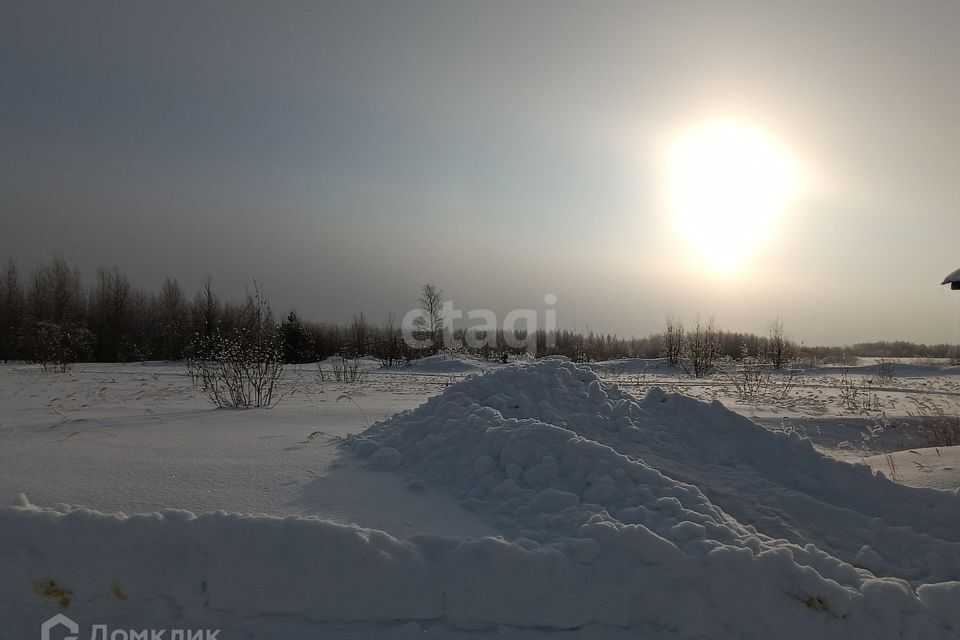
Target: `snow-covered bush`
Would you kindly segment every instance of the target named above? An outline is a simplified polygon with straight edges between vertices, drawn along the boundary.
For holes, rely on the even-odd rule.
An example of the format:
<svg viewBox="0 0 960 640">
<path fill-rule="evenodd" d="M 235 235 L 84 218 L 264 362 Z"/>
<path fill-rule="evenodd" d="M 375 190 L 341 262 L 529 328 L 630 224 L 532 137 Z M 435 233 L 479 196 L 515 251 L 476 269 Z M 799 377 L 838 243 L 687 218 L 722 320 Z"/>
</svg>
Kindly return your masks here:
<svg viewBox="0 0 960 640">
<path fill-rule="evenodd" d="M 683 335 L 680 364 L 687 374 L 696 378 L 702 378 L 714 372 L 715 365 L 721 356 L 720 339 L 720 333 L 712 318 L 705 323 L 697 319 L 694 327 Z"/>
<path fill-rule="evenodd" d="M 87 329 L 73 322 L 56 323 L 50 322 L 39 322 L 36 326 L 36 330 L 32 338 L 33 342 L 34 360 L 43 366 L 44 370 L 54 369 L 63 372 L 67 370 L 75 363 L 89 354 L 92 338 L 91 334 Z"/>
<path fill-rule="evenodd" d="M 669 314 L 666 319 L 666 324 L 662 337 L 662 341 L 660 351 L 660 356 L 666 359 L 668 365 L 675 366 L 679 364 L 681 359 L 684 330 L 682 323 L 676 314 Z"/>
<path fill-rule="evenodd" d="M 191 375 L 199 382 L 213 404 L 218 407 L 260 407 L 274 404 L 277 385 L 282 375 L 284 358 L 281 338 L 272 318 L 270 308 L 260 290 L 249 297 L 236 326 L 224 332 L 219 328 L 208 338 L 199 338 L 194 345 L 191 361 Z"/>
<path fill-rule="evenodd" d="M 794 358 L 796 351 L 795 345 L 788 339 L 785 333 L 783 321 L 778 317 L 769 325 L 766 346 L 768 358 L 774 369 L 781 369 Z"/>
</svg>

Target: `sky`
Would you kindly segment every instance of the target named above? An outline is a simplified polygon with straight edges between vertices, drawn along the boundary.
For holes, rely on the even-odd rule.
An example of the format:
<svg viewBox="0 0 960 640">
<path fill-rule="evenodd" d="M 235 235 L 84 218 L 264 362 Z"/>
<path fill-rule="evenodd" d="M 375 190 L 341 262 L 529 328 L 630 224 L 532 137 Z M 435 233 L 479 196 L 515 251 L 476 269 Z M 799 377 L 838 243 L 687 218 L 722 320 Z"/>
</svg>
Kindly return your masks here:
<svg viewBox="0 0 960 640">
<path fill-rule="evenodd" d="M 224 297 L 239 297 L 253 278 L 263 285 L 277 310 L 295 309 L 309 319 L 340 322 L 361 311 L 374 321 L 412 308 L 422 283 L 433 282 L 461 309 L 545 309 L 544 296 L 553 294 L 559 327 L 639 336 L 660 330 L 669 311 L 688 321 L 711 315 L 722 329 L 761 332 L 779 315 L 791 337 L 807 344 L 839 344 L 885 339 L 943 342 L 960 341 L 960 294 L 938 284 L 960 264 L 960 7 L 957 1 L 663 2 L 467 1 L 281 2 L 3 2 L 0 17 L 0 260 L 13 259 L 25 272 L 57 253 L 92 278 L 98 266 L 117 266 L 139 286 L 155 290 L 167 275 L 194 291 L 207 273 Z M 790 168 L 791 190 L 760 201 L 771 183 L 766 156 L 742 157 L 743 137 L 694 156 L 718 159 L 698 173 L 683 173 L 682 190 L 702 208 L 693 224 L 679 224 L 671 161 L 680 141 L 720 122 L 755 133 Z M 732 269 L 718 268 L 718 255 L 749 236 Z M 759 201 L 770 211 L 748 221 L 741 214 Z M 735 205 L 713 206 L 728 195 Z"/>
</svg>

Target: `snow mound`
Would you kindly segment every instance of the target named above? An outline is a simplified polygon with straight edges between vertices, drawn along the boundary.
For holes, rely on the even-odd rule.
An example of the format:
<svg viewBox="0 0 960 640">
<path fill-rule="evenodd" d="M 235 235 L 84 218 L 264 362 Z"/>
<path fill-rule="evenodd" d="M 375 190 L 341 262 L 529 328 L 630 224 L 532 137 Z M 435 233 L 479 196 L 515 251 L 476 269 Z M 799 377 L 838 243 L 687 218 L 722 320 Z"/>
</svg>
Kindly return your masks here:
<svg viewBox="0 0 960 640">
<path fill-rule="evenodd" d="M 453 386 L 418 408 L 372 427 L 353 445 L 356 452 L 385 467 L 413 473 L 458 495 L 469 507 L 501 514 L 503 532 L 544 542 L 575 534 L 577 527 L 595 514 L 605 513 L 613 519 L 632 524 L 644 509 L 662 512 L 664 502 L 678 503 L 683 517 L 706 526 L 706 521 L 737 531 L 746 523 L 763 533 L 800 544 L 812 543 L 852 562 L 866 545 L 885 559 L 884 565 L 868 568 L 916 582 L 960 578 L 960 498 L 957 493 L 907 487 L 889 481 L 863 465 L 852 465 L 824 456 L 799 435 L 772 432 L 714 402 L 710 404 L 653 389 L 641 403 L 615 385 L 603 385 L 590 369 L 559 360 L 547 360 L 532 366 L 512 366 Z M 650 518 L 659 534 L 677 522 L 677 514 Z M 555 491 L 567 492 L 571 510 L 543 508 L 560 500 Z"/>
<path fill-rule="evenodd" d="M 400 367 L 400 371 L 408 371 L 413 373 L 432 374 L 448 374 L 479 373 L 496 365 L 492 363 L 484 362 L 470 358 L 446 354 L 438 354 L 411 361 L 408 366 Z"/>
<path fill-rule="evenodd" d="M 670 366 L 665 358 L 646 359 L 642 358 L 623 358 L 612 360 L 592 362 L 583 365 L 600 374 L 611 376 L 628 375 L 669 372 L 679 368 Z"/>
<path fill-rule="evenodd" d="M 723 589 L 746 602 L 772 596 L 759 590 L 767 579 L 779 594 L 847 621 L 858 607 L 886 609 L 903 605 L 902 615 L 917 611 L 913 588 L 960 579 L 960 498 L 957 493 L 906 487 L 891 482 L 862 465 L 853 466 L 824 456 L 796 434 L 773 433 L 715 403 L 707 404 L 653 389 L 641 403 L 614 385 L 604 385 L 589 368 L 558 360 L 546 360 L 534 365 L 509 367 L 456 384 L 418 408 L 372 427 L 353 443 L 354 451 L 380 467 L 398 470 L 450 491 L 468 508 L 488 515 L 505 537 L 526 548 L 559 550 L 577 562 L 589 562 L 617 547 L 630 550 L 618 562 L 643 574 L 657 568 L 636 586 L 649 598 L 666 583 L 712 602 Z M 895 605 L 871 601 L 903 590 L 909 597 Z"/>
</svg>

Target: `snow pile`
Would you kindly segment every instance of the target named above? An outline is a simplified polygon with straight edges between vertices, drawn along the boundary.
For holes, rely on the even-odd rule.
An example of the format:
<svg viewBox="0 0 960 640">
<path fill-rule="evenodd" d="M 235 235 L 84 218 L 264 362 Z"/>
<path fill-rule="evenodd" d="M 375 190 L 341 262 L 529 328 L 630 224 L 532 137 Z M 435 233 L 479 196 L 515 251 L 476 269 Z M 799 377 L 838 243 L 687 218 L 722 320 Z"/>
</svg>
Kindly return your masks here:
<svg viewBox="0 0 960 640">
<path fill-rule="evenodd" d="M 404 366 L 393 368 L 402 372 L 429 374 L 453 374 L 478 373 L 498 366 L 498 363 L 481 361 L 470 357 L 445 354 L 438 354 L 414 360 Z"/>
<path fill-rule="evenodd" d="M 823 458 L 799 437 L 772 433 L 722 408 L 652 391 L 643 402 L 599 381 L 590 370 L 556 359 L 534 365 L 509 367 L 456 384 L 423 405 L 372 427 L 349 445 L 374 468 L 405 474 L 411 491 L 429 486 L 447 491 L 501 532 L 502 537 L 464 540 L 424 534 L 400 540 L 383 532 L 308 518 L 277 518 L 174 511 L 131 517 L 65 508 L 43 509 L 24 503 L 0 511 L 0 633 L 26 638 L 67 599 L 71 617 L 84 624 L 109 624 L 116 628 L 222 628 L 222 637 L 343 638 L 473 637 L 550 638 L 955 638 L 960 631 L 960 583 L 958 578 L 958 496 L 954 493 L 898 487 L 868 470 Z"/>
<path fill-rule="evenodd" d="M 707 404 L 654 390 L 640 403 L 614 385 L 603 385 L 588 368 L 548 359 L 531 367 L 511 367 L 455 385 L 419 408 L 373 427 L 353 444 L 353 450 L 379 467 L 401 471 L 457 494 L 467 508 L 490 515 L 504 535 L 522 547 L 559 549 L 578 562 L 594 562 L 596 554 L 622 545 L 632 551 L 618 561 L 644 575 L 635 596 L 652 599 L 666 587 L 652 567 L 682 580 L 674 586 L 712 603 L 721 593 L 747 602 L 773 597 L 764 588 L 843 620 L 850 628 L 883 610 L 884 632 L 890 632 L 890 618 L 917 622 L 918 600 L 908 587 L 960 579 L 960 498 L 954 493 L 903 487 L 873 474 L 867 466 L 853 466 L 824 457 L 798 435 L 773 433 L 715 403 Z M 782 607 L 772 607 L 763 618 L 771 626 L 792 615 Z M 670 618 L 665 603 L 652 608 L 678 626 L 691 623 L 684 612 Z M 960 605 L 960 591 L 951 591 L 954 605 Z"/>
<path fill-rule="evenodd" d="M 599 374 L 614 377 L 625 375 L 660 373 L 676 373 L 680 367 L 670 366 L 666 358 L 655 358 L 651 359 L 639 358 L 623 358 L 619 359 L 593 362 L 584 365 Z"/>
</svg>

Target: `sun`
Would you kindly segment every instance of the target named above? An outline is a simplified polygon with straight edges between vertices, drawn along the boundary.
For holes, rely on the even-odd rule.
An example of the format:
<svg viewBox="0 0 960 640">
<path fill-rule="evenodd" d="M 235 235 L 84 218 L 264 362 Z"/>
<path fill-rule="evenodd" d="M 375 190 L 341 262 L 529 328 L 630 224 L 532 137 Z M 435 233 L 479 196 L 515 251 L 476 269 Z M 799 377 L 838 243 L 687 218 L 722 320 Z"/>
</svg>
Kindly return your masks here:
<svg viewBox="0 0 960 640">
<path fill-rule="evenodd" d="M 680 236 L 705 267 L 717 275 L 728 276 L 738 272 L 752 252 L 765 241 L 796 194 L 798 186 L 798 170 L 790 152 L 769 135 L 744 123 L 735 121 L 718 121 L 694 129 L 679 136 L 670 147 L 667 162 L 667 181 L 669 204 L 674 224 Z"/>
</svg>

